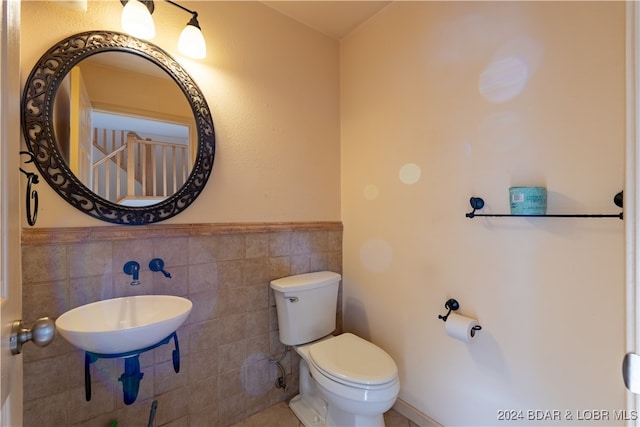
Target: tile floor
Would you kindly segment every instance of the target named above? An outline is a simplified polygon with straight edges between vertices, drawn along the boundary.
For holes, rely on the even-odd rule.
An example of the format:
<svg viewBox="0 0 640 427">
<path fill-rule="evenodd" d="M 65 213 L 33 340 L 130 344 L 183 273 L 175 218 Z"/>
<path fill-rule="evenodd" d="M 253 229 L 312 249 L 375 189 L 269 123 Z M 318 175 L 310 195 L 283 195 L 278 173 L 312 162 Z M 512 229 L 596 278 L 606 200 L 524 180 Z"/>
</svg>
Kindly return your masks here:
<svg viewBox="0 0 640 427">
<path fill-rule="evenodd" d="M 296 417 L 288 406 L 287 402 L 283 402 L 255 414 L 239 423 L 231 427 L 305 427 Z M 386 427 L 418 427 L 418 425 L 412 422 L 394 410 L 392 409 L 384 414 Z"/>
</svg>

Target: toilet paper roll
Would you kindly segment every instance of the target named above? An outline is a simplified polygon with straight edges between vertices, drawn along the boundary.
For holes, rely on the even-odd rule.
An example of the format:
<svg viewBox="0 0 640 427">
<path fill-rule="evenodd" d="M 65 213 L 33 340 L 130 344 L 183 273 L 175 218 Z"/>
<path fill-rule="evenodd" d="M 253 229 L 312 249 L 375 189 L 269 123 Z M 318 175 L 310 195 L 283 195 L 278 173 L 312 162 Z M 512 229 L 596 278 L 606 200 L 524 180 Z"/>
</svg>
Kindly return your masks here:
<svg viewBox="0 0 640 427">
<path fill-rule="evenodd" d="M 477 320 L 472 318 L 456 314 L 457 313 L 450 313 L 445 324 L 446 333 L 451 337 L 467 343 L 473 342 L 477 340 L 479 334 L 479 330 L 473 330 L 473 326 L 478 326 Z"/>
</svg>

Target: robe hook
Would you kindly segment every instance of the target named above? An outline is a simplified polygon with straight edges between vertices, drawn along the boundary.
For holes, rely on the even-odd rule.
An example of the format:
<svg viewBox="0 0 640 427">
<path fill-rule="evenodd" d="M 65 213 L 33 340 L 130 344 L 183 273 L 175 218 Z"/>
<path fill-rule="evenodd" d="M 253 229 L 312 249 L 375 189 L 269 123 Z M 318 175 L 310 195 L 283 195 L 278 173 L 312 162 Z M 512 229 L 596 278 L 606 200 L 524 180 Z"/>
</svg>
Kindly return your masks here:
<svg viewBox="0 0 640 427">
<path fill-rule="evenodd" d="M 38 194 L 36 190 L 32 190 L 32 184 L 39 184 L 39 178 L 37 174 L 26 171 L 21 166 L 18 170 L 27 176 L 26 201 L 26 211 L 27 221 L 30 226 L 34 226 L 37 220 L 38 206 Z M 35 163 L 35 155 L 28 151 L 19 151 L 20 155 L 25 155 L 29 156 L 29 160 L 25 161 L 25 163 Z"/>
</svg>

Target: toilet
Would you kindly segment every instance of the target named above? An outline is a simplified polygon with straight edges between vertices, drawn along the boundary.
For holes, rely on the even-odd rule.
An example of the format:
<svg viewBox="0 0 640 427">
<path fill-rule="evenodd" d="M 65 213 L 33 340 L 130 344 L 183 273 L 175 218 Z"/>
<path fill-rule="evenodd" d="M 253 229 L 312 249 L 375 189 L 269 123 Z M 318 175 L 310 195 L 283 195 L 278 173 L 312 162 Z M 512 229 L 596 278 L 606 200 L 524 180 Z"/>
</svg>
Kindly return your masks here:
<svg viewBox="0 0 640 427">
<path fill-rule="evenodd" d="M 319 426 L 336 427 L 384 427 L 383 413 L 390 409 L 395 402 L 399 392 L 398 370 L 394 361 L 385 351 L 371 343 L 351 333 L 344 333 L 336 336 L 330 335 L 336 328 L 336 312 L 338 291 L 341 275 L 334 272 L 323 271 L 291 276 L 273 280 L 270 284 L 275 296 L 280 340 L 283 344 L 292 346 L 301 357 L 299 373 L 300 377 L 299 394 L 290 401 L 289 406 L 306 427 Z"/>
</svg>

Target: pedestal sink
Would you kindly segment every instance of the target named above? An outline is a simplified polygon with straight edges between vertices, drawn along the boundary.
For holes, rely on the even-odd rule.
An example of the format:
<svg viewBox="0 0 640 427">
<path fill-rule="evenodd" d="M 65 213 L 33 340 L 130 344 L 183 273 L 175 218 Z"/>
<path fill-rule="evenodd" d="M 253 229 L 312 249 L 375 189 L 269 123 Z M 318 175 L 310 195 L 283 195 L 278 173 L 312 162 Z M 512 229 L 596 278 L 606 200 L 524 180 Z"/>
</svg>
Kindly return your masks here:
<svg viewBox="0 0 640 427">
<path fill-rule="evenodd" d="M 103 300 L 77 307 L 61 315 L 56 321 L 57 330 L 69 343 L 83 350 L 94 353 L 114 355 L 136 351 L 152 346 L 176 331 L 184 322 L 192 309 L 192 302 L 185 298 L 167 295 L 141 295 Z"/>
</svg>

